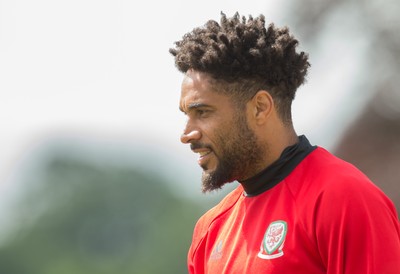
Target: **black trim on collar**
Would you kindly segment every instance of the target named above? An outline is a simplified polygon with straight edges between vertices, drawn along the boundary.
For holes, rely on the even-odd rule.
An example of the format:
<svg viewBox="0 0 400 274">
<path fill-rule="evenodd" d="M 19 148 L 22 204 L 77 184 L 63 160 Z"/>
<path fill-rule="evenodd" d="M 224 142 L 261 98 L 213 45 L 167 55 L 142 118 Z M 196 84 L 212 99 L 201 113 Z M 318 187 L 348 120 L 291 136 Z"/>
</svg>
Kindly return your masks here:
<svg viewBox="0 0 400 274">
<path fill-rule="evenodd" d="M 276 185 L 280 182 L 291 173 L 300 162 L 312 151 L 318 147 L 316 146 L 312 146 L 308 140 L 303 134 L 299 138 L 299 142 L 294 145 L 285 148 L 280 157 L 280 158 L 273 163 L 255 176 L 241 182 L 240 182 L 244 189 L 246 196 L 250 197 L 258 195 L 270 189 Z"/>
</svg>

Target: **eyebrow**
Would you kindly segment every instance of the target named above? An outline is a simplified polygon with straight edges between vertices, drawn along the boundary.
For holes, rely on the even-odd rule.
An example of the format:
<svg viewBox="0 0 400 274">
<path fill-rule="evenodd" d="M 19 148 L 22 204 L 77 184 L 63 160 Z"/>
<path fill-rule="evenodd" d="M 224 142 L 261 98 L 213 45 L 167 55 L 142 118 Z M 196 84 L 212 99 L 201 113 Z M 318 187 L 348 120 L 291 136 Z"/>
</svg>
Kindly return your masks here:
<svg viewBox="0 0 400 274">
<path fill-rule="evenodd" d="M 188 110 L 188 111 L 199 108 L 206 107 L 211 107 L 208 104 L 196 102 L 194 103 L 189 104 L 187 108 Z M 185 113 L 186 113 L 181 106 L 180 108 L 179 106 L 180 111 L 184 112 Z"/>
</svg>

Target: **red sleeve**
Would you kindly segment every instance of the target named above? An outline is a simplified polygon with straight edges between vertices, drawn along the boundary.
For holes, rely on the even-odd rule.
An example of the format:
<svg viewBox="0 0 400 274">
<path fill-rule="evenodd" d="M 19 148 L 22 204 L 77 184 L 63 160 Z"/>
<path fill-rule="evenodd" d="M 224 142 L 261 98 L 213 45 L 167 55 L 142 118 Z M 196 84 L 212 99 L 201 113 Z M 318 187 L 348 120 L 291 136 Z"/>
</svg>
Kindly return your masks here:
<svg viewBox="0 0 400 274">
<path fill-rule="evenodd" d="M 360 274 L 378 274 L 400 273 L 400 237 L 398 216 L 393 204 L 380 190 L 369 181 L 358 176 L 346 176 L 346 179 L 336 178 L 331 179 L 341 183 L 332 183 L 322 192 L 318 198 L 315 209 L 315 233 L 320 255 L 327 269 L 327 274 L 339 274 L 343 273 Z"/>
</svg>

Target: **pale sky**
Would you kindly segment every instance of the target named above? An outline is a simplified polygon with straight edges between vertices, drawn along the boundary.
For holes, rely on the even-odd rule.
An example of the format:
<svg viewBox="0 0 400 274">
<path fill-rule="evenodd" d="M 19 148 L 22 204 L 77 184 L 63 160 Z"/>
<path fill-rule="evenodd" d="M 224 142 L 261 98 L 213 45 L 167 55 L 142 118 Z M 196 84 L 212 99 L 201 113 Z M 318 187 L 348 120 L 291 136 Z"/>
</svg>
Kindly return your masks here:
<svg viewBox="0 0 400 274">
<path fill-rule="evenodd" d="M 175 68 L 172 57 L 167 50 L 187 32 L 211 19 L 219 20 L 221 10 L 231 17 L 238 10 L 242 16 L 265 14 L 267 21 L 273 22 L 280 27 L 289 23 L 283 20 L 285 1 L 247 1 L 233 0 L 217 1 L 205 0 L 196 2 L 179 0 L 165 1 L 87 0 L 53 1 L 49 0 L 0 0 L 0 123 L 2 130 L 0 136 L 0 186 L 10 185 L 18 174 L 23 163 L 50 141 L 59 138 L 82 139 L 100 146 L 109 142 L 135 146 L 145 145 L 157 155 L 157 150 L 170 152 L 170 157 L 184 162 L 188 169 L 197 168 L 196 160 L 188 148 L 178 143 L 185 117 L 177 110 L 182 76 Z M 293 108 L 295 127 L 299 134 L 305 134 L 316 144 L 331 148 L 352 116 L 344 105 L 349 100 L 347 96 L 358 84 L 350 79 L 356 78 L 361 69 L 361 59 L 365 42 L 351 34 L 335 29 L 331 29 L 320 43 L 309 48 L 304 48 L 308 43 L 300 41 L 301 49 L 309 52 L 312 66 L 307 83 L 299 89 Z M 353 40 L 352 47 L 341 42 L 336 36 L 343 36 Z M 340 59 L 330 53 L 334 50 L 343 53 Z M 360 106 L 359 102 L 353 102 L 353 110 Z M 289 26 L 296 36 L 295 27 Z"/>
</svg>

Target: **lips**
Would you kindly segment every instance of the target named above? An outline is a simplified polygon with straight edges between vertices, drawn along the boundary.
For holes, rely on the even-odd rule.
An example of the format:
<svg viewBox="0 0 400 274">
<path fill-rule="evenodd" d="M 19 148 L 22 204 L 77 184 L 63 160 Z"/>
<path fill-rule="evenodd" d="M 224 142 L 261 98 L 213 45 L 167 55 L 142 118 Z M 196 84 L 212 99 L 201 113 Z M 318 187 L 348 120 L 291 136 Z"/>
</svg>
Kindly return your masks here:
<svg viewBox="0 0 400 274">
<path fill-rule="evenodd" d="M 205 144 L 201 143 L 192 143 L 191 146 L 191 148 L 193 152 L 199 154 L 198 163 L 203 169 L 205 169 L 207 164 L 210 159 L 209 159 L 211 156 L 213 152 L 212 148 L 209 146 Z"/>
<path fill-rule="evenodd" d="M 198 163 L 201 167 L 205 168 L 206 165 L 209 159 L 212 154 L 212 150 L 208 148 L 203 148 L 199 149 L 194 149 L 193 152 L 199 154 Z"/>
<path fill-rule="evenodd" d="M 196 152 L 201 156 L 199 157 L 203 157 L 211 153 L 211 150 L 207 151 L 204 151 Z"/>
<path fill-rule="evenodd" d="M 198 150 L 194 150 L 193 152 L 198 154 L 199 155 L 199 159 L 205 158 L 206 157 L 213 152 L 212 151 L 211 149 L 196 149 Z"/>
<path fill-rule="evenodd" d="M 198 164 L 204 169 L 206 169 L 206 167 L 210 157 L 211 157 L 212 153 L 212 152 L 213 151 L 210 150 L 206 151 L 198 152 L 199 156 L 198 160 Z"/>
</svg>

